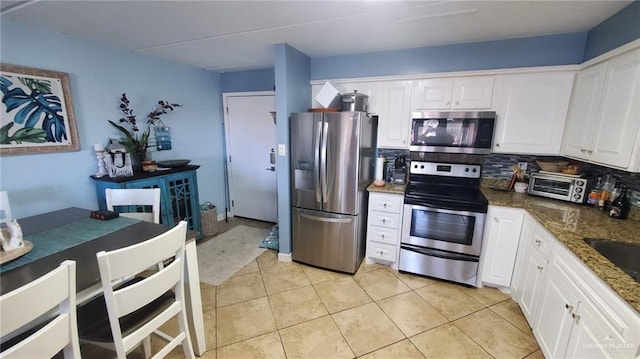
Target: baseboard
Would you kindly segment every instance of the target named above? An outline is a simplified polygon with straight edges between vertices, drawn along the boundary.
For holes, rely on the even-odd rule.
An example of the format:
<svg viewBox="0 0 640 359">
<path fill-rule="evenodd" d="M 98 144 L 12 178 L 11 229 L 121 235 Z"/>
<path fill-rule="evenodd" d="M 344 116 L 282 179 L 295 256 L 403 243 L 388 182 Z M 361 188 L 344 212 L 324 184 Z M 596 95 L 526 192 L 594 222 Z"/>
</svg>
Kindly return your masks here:
<svg viewBox="0 0 640 359">
<path fill-rule="evenodd" d="M 292 254 L 290 253 L 278 253 L 278 261 L 283 262 L 292 262 Z"/>
</svg>

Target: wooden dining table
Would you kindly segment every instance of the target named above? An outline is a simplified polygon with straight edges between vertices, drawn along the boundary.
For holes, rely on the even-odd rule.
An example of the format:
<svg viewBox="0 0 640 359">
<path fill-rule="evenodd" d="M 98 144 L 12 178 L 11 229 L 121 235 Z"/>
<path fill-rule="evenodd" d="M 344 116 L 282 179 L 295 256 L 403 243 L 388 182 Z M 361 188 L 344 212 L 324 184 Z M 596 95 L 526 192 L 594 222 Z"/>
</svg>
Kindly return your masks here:
<svg viewBox="0 0 640 359">
<path fill-rule="evenodd" d="M 72 207 L 24 218 L 18 220 L 23 232 L 24 239 L 37 238 L 38 242 L 34 243 L 34 249 L 46 246 L 46 241 L 53 241 L 67 229 L 76 232 L 68 234 L 79 243 L 66 248 L 27 262 L 10 262 L 0 265 L 0 294 L 5 294 L 34 280 L 56 268 L 65 260 L 76 260 L 76 285 L 78 306 L 83 304 L 103 292 L 95 253 L 120 248 L 144 241 L 167 231 L 171 227 L 144 221 L 133 220 L 122 224 L 110 233 L 102 233 L 96 238 L 92 227 L 103 228 L 105 224 L 101 220 L 90 218 L 90 210 Z M 185 240 L 185 277 L 186 307 L 190 333 L 195 353 L 200 357 L 206 350 L 206 346 L 196 247 L 196 238 L 199 232 L 188 230 Z"/>
</svg>

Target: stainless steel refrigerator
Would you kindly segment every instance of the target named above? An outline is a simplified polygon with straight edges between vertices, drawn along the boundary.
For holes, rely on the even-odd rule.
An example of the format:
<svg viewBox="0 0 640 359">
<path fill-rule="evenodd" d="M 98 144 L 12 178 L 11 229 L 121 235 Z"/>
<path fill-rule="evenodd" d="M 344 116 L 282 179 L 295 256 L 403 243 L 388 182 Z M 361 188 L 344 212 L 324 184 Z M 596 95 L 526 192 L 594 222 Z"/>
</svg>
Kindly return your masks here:
<svg viewBox="0 0 640 359">
<path fill-rule="evenodd" d="M 364 256 L 365 250 L 366 218 L 368 199 L 366 188 L 373 180 L 376 154 L 377 118 L 368 116 L 365 112 L 313 112 L 311 113 L 293 113 L 290 122 L 292 229 L 292 256 L 293 260 L 324 268 L 351 273 L 355 273 Z"/>
</svg>

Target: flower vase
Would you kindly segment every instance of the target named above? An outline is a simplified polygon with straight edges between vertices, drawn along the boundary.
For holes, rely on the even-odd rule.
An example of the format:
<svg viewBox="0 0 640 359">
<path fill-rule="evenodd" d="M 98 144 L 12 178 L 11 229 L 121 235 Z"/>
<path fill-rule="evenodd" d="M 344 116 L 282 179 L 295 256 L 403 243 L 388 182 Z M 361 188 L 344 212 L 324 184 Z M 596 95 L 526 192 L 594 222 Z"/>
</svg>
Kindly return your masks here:
<svg viewBox="0 0 640 359">
<path fill-rule="evenodd" d="M 132 167 L 134 172 L 137 173 L 142 173 L 143 171 L 142 165 L 142 161 L 146 160 L 147 156 L 147 152 L 131 152 L 130 154 Z"/>
</svg>

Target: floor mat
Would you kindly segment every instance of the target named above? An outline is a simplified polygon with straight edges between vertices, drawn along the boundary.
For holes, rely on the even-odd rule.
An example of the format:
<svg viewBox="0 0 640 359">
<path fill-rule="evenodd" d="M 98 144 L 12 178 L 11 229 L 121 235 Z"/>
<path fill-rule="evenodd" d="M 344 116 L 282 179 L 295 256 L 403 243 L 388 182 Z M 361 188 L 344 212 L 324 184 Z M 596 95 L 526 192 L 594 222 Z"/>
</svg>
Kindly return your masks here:
<svg viewBox="0 0 640 359">
<path fill-rule="evenodd" d="M 264 248 L 270 249 L 279 250 L 279 231 L 278 226 L 277 224 L 272 227 L 270 232 L 267 236 L 262 242 L 259 247 Z"/>
<path fill-rule="evenodd" d="M 197 245 L 198 264 L 200 275 L 200 281 L 215 285 L 219 285 L 232 275 L 265 251 L 266 249 L 258 247 L 270 231 L 267 229 L 257 228 L 241 225 Z"/>
</svg>

